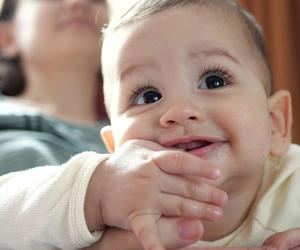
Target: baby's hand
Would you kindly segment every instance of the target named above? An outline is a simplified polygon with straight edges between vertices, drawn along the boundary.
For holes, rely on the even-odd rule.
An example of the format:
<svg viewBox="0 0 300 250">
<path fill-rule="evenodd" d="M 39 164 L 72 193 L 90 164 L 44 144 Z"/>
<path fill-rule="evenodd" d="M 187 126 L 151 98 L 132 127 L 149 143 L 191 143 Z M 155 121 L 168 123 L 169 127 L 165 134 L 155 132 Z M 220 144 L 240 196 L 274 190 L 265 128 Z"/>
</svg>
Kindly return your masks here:
<svg viewBox="0 0 300 250">
<path fill-rule="evenodd" d="M 269 237 L 263 244 L 263 246 L 257 247 L 246 248 L 240 247 L 225 247 L 211 248 L 189 247 L 182 248 L 179 250 L 299 250 L 300 248 L 300 228 L 294 228 L 282 232 L 276 233 Z"/>
<path fill-rule="evenodd" d="M 196 219 L 175 218 L 171 218 L 161 217 L 157 223 L 161 241 L 166 249 L 178 249 L 196 242 L 198 240 L 202 237 L 204 231 L 203 226 L 200 220 Z M 142 250 L 143 248 L 140 243 L 137 239 L 133 232 L 121 229 L 107 227 L 101 239 L 97 242 L 91 246 L 83 249 L 86 250 L 105 250 L 109 249 L 118 250 Z"/>
<path fill-rule="evenodd" d="M 126 143 L 110 156 L 108 160 L 99 167 L 95 172 L 91 180 L 89 189 L 93 190 L 91 198 L 99 208 L 98 221 L 102 221 L 102 225 L 99 225 L 99 228 L 104 225 L 121 228 L 127 230 L 132 230 L 140 241 L 145 249 L 163 249 L 159 235 L 157 226 L 157 222 L 161 216 L 178 217 L 185 217 L 196 218 L 214 221 L 222 219 L 222 211 L 221 207 L 227 200 L 227 195 L 222 191 L 206 183 L 202 178 L 211 179 L 217 179 L 219 175 L 219 171 L 209 162 L 187 153 L 171 150 L 167 150 L 159 145 L 148 141 L 135 140 Z"/>
</svg>

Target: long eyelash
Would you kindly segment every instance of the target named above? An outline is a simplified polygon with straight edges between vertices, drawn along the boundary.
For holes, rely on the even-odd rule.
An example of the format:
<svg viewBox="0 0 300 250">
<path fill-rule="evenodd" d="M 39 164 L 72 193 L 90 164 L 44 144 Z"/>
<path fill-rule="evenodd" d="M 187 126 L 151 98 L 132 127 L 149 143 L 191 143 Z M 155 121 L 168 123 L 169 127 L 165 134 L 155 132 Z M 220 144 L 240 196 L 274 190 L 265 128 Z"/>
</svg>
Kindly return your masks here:
<svg viewBox="0 0 300 250">
<path fill-rule="evenodd" d="M 149 83 L 145 83 L 147 84 L 142 84 L 135 89 L 136 90 L 131 91 L 131 93 L 129 97 L 130 103 L 133 103 L 137 96 L 141 93 L 147 90 L 153 88 L 151 89 L 156 89 Z"/>
<path fill-rule="evenodd" d="M 232 77 L 232 75 L 228 73 L 228 69 L 227 71 L 223 66 L 219 65 L 217 66 L 211 66 L 204 68 L 204 70 L 202 74 L 201 73 L 201 78 L 205 76 L 205 75 L 214 74 L 219 74 L 223 75 L 225 79 L 227 82 L 227 84 L 231 84 L 233 80 Z"/>
</svg>

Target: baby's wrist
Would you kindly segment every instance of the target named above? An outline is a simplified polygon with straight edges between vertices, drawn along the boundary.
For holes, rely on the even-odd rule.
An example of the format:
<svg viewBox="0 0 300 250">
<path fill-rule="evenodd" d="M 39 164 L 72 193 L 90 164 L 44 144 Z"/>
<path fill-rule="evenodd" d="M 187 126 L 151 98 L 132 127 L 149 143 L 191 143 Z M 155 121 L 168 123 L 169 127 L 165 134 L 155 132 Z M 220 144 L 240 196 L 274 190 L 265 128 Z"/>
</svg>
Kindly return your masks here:
<svg viewBox="0 0 300 250">
<path fill-rule="evenodd" d="M 88 230 L 92 233 L 96 231 L 100 231 L 104 230 L 104 226 L 103 221 L 99 212 L 99 208 L 98 210 L 95 205 L 93 200 L 87 195 L 85 200 L 85 204 L 84 208 L 85 218 Z"/>
<path fill-rule="evenodd" d="M 88 228 L 90 232 L 101 231 L 103 231 L 105 227 L 104 221 L 102 217 L 101 206 L 101 195 L 100 193 L 102 189 L 101 188 L 101 173 L 100 173 L 102 168 L 101 165 L 105 163 L 103 161 L 95 170 L 95 171 L 91 177 L 91 178 L 88 185 L 85 198 L 84 210 L 86 223 Z"/>
</svg>

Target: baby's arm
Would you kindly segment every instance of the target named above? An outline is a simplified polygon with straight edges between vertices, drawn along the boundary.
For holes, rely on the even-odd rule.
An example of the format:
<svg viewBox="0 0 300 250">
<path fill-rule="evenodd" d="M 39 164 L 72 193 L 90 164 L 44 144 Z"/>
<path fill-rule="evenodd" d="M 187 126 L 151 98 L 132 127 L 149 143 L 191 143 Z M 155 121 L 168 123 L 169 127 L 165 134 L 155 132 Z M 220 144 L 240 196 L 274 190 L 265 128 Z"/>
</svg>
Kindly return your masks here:
<svg viewBox="0 0 300 250">
<path fill-rule="evenodd" d="M 86 225 L 84 213 L 84 209 L 85 193 L 91 176 L 95 169 L 108 156 L 92 153 L 83 153 L 74 157 L 68 162 L 61 166 L 36 168 L 25 171 L 8 174 L 0 177 L 0 249 L 18 249 L 27 250 L 37 249 L 52 250 L 57 248 L 66 250 L 82 248 L 90 245 L 100 239 L 100 233 L 91 234 Z"/>
<path fill-rule="evenodd" d="M 91 211 L 86 214 L 90 231 L 102 229 L 106 225 L 133 231 L 145 249 L 163 249 L 156 222 L 163 216 L 198 218 L 214 221 L 222 219 L 222 211 L 221 207 L 227 200 L 226 194 L 222 191 L 207 184 L 203 179 L 216 179 L 219 171 L 210 163 L 192 155 L 177 151 L 167 150 L 154 143 L 140 140 L 136 140 L 126 143 L 95 171 L 90 183 L 88 190 L 86 211 Z M 99 211 L 95 215 L 92 211 Z"/>
</svg>

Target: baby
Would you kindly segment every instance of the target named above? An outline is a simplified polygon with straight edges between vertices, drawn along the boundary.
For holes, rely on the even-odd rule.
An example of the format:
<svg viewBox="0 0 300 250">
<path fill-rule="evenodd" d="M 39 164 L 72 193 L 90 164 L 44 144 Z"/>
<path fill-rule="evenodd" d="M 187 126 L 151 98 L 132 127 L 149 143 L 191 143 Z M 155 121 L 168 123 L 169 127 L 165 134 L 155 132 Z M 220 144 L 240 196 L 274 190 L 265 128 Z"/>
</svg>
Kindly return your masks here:
<svg viewBox="0 0 300 250">
<path fill-rule="evenodd" d="M 138 145 L 154 142 L 165 148 L 177 151 L 186 152 L 203 160 L 197 168 L 202 169 L 205 162 L 212 164 L 220 171 L 220 176 L 215 180 L 198 180 L 194 193 L 206 194 L 206 189 L 203 185 L 213 186 L 226 192 L 229 198 L 228 202 L 219 198 L 215 204 L 224 208 L 224 219 L 213 221 L 203 218 L 204 233 L 198 246 L 243 246 L 248 247 L 260 245 L 270 236 L 277 232 L 300 226 L 299 197 L 297 185 L 300 165 L 299 156 L 300 150 L 298 146 L 290 146 L 291 130 L 291 113 L 290 94 L 284 90 L 273 93 L 272 74 L 269 65 L 261 32 L 251 16 L 233 1 L 227 0 L 177 0 L 141 0 L 121 18 L 112 22 L 106 30 L 103 47 L 102 60 L 104 79 L 105 101 L 111 121 L 111 126 L 102 131 L 102 137 L 111 151 L 118 150 L 121 145 L 134 139 Z M 162 216 L 190 216 L 200 218 L 201 208 L 196 204 L 192 206 L 195 213 L 176 213 L 176 205 L 171 203 L 173 198 L 169 188 L 162 191 L 168 195 L 164 197 L 175 210 L 165 210 L 158 206 L 149 210 L 148 216 L 156 216 L 156 220 Z M 148 231 L 137 222 L 133 229 L 141 240 L 145 249 L 159 249 L 159 239 L 150 233 L 150 224 L 154 232 L 153 220 L 149 220 Z M 130 218 L 132 223 L 140 215 L 147 215 L 147 210 Z M 175 172 L 173 178 L 178 178 L 178 187 L 182 186 L 180 176 Z M 196 195 L 197 199 L 208 202 L 204 197 Z M 187 170 L 190 166 L 189 159 L 185 159 Z M 163 183 L 167 184 L 170 176 L 166 176 Z M 162 171 L 172 173 L 171 167 Z M 186 195 L 181 192 L 173 190 L 175 194 Z"/>
</svg>

